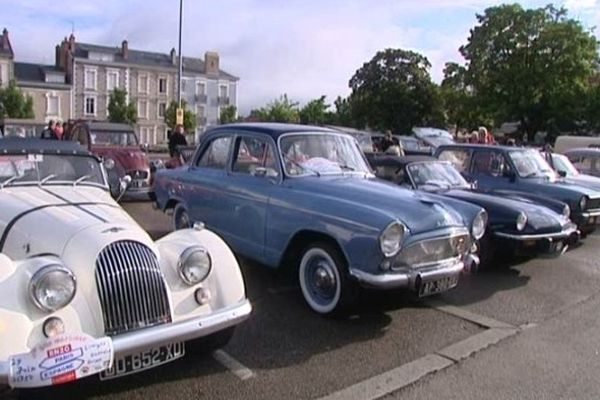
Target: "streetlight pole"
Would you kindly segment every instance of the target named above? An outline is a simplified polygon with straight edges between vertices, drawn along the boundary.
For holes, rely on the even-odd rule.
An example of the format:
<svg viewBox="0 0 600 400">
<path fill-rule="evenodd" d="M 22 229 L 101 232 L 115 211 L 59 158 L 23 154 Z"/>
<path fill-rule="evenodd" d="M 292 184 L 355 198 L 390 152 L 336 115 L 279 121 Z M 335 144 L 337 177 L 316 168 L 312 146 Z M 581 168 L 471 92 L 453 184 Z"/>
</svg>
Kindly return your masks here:
<svg viewBox="0 0 600 400">
<path fill-rule="evenodd" d="M 183 67 L 182 60 L 183 62 L 182 51 L 182 32 L 183 10 L 183 0 L 180 0 L 179 26 L 179 40 L 178 51 L 179 55 L 178 70 L 178 88 L 177 92 L 178 100 L 178 107 L 181 108 L 182 104 L 182 96 L 181 92 L 182 80 L 182 73 Z"/>
</svg>

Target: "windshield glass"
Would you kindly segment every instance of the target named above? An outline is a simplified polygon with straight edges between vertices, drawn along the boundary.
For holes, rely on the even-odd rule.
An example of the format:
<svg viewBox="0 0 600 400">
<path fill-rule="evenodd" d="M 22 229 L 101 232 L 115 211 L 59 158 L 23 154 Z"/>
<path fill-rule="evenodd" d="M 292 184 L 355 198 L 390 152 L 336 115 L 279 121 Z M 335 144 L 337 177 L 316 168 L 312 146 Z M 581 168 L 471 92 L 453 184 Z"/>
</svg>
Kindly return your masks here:
<svg viewBox="0 0 600 400">
<path fill-rule="evenodd" d="M 89 135 L 91 136 L 92 144 L 98 145 L 117 146 L 137 146 L 138 142 L 137 138 L 134 132 L 118 132 L 110 131 L 112 132 L 102 131 L 94 131 Z"/>
<path fill-rule="evenodd" d="M 0 185 L 37 184 L 41 183 L 44 184 L 63 183 L 94 184 L 105 185 L 103 176 L 99 162 L 95 158 L 86 156 L 35 154 L 28 154 L 24 155 L 0 155 Z"/>
<path fill-rule="evenodd" d="M 444 162 L 422 162 L 412 164 L 407 167 L 407 170 L 416 188 L 421 188 L 425 186 L 430 186 L 446 188 L 461 187 L 469 187 L 468 183 L 456 169 L 451 164 Z"/>
<path fill-rule="evenodd" d="M 339 174 L 347 171 L 365 173 L 370 172 L 363 155 L 354 139 L 346 135 L 322 133 L 314 134 L 303 134 L 284 135 L 279 142 L 280 151 L 283 161 L 286 174 L 293 176 L 312 174 Z"/>
<path fill-rule="evenodd" d="M 557 154 L 552 154 L 552 160 L 555 166 L 557 171 L 565 171 L 567 176 L 576 176 L 580 174 L 578 170 L 574 166 L 571 162 L 566 156 Z"/>
<path fill-rule="evenodd" d="M 554 177 L 555 174 L 551 167 L 538 151 L 534 150 L 518 150 L 516 151 L 511 151 L 508 153 L 519 175 L 524 178 L 533 177 Z"/>
</svg>

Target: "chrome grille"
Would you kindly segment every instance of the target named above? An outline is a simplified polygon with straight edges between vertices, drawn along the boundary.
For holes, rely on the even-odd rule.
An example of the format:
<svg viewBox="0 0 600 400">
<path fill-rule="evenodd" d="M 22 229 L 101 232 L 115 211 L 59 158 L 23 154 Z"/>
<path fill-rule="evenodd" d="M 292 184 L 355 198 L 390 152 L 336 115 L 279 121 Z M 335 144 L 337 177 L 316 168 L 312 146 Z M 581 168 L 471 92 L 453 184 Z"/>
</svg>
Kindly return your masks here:
<svg viewBox="0 0 600 400">
<path fill-rule="evenodd" d="M 109 245 L 102 250 L 96 261 L 95 279 L 103 312 L 104 327 L 106 335 L 111 335 L 172 321 L 171 316 L 166 285 L 155 254 L 146 246 L 138 242 L 132 241 L 118 241 Z"/>
<path fill-rule="evenodd" d="M 586 206 L 586 210 L 588 210 L 600 208 L 600 199 L 589 199 Z"/>
<path fill-rule="evenodd" d="M 394 262 L 393 269 L 408 268 L 424 268 L 433 264 L 465 255 L 470 246 L 470 237 L 467 233 L 420 241 L 410 245 L 399 253 Z"/>
<path fill-rule="evenodd" d="M 131 170 L 133 171 L 128 171 L 128 173 L 132 179 L 147 179 L 149 175 L 148 172 L 149 171 L 141 170 Z"/>
</svg>

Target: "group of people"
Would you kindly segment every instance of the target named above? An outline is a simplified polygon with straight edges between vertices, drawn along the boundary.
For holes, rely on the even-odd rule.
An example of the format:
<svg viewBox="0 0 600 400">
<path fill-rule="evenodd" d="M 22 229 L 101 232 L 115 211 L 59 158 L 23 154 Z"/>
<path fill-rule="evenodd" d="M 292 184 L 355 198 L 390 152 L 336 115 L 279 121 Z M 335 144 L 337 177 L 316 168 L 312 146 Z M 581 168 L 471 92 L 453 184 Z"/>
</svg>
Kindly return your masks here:
<svg viewBox="0 0 600 400">
<path fill-rule="evenodd" d="M 493 134 L 486 129 L 487 128 L 483 127 L 479 127 L 478 131 L 473 131 L 469 138 L 469 143 L 488 144 L 496 144 Z"/>
<path fill-rule="evenodd" d="M 42 131 L 41 136 L 42 139 L 62 140 L 65 132 L 67 128 L 67 123 L 65 122 L 61 123 L 60 121 L 56 121 L 50 120 L 47 127 Z"/>
</svg>

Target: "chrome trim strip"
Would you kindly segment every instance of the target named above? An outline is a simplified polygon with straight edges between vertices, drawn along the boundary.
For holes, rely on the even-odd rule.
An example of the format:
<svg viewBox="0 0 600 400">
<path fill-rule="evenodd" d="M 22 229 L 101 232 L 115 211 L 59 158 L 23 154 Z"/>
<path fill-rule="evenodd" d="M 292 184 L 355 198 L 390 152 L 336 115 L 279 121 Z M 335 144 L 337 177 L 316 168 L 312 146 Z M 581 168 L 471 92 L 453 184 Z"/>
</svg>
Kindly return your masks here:
<svg viewBox="0 0 600 400">
<path fill-rule="evenodd" d="M 585 218 L 600 216 L 600 209 L 596 209 L 596 210 L 582 212 L 580 215 Z"/>
<path fill-rule="evenodd" d="M 522 241 L 529 240 L 546 239 L 561 238 L 567 237 L 574 233 L 580 233 L 576 228 L 571 227 L 563 230 L 560 232 L 544 234 L 530 234 L 526 235 L 512 234 L 501 232 L 493 232 L 494 235 L 499 237 L 506 238 L 514 240 Z"/>
</svg>

